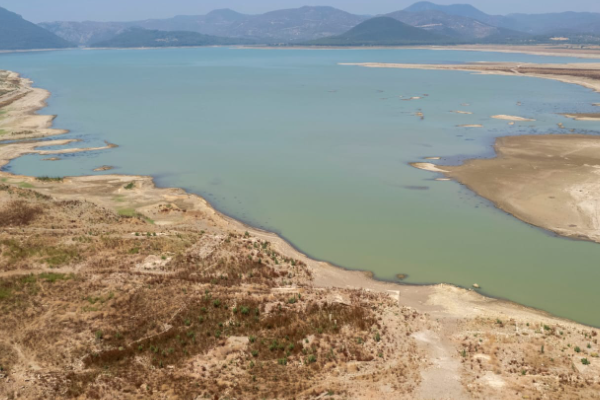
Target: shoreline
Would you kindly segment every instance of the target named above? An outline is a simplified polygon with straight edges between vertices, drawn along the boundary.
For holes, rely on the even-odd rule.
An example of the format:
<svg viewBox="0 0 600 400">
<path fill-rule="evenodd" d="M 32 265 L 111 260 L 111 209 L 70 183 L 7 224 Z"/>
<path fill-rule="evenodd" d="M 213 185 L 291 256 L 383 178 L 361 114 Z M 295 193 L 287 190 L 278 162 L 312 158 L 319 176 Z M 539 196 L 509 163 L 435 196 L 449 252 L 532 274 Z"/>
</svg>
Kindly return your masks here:
<svg viewBox="0 0 600 400">
<path fill-rule="evenodd" d="M 522 76 L 559 81 L 565 83 L 579 85 L 594 91 L 600 93 L 600 63 L 539 64 L 506 62 L 483 62 L 458 65 L 448 64 L 439 65 L 435 64 L 421 64 L 387 63 L 367 62 L 369 63 L 340 63 L 337 65 L 371 68 L 407 69 L 457 71 L 468 72 L 476 74 L 484 74 L 507 76 Z"/>
<path fill-rule="evenodd" d="M 441 166 L 430 163 L 410 163 L 416 168 L 439 173 L 460 183 L 478 195 L 492 202 L 497 208 L 526 223 L 566 238 L 600 243 L 600 229 L 596 215 L 598 211 L 594 200 L 600 193 L 600 183 L 597 177 L 594 150 L 600 149 L 600 137 L 591 135 L 571 134 L 551 134 L 547 135 L 528 135 L 501 137 L 497 138 L 494 146 L 495 157 L 470 159 L 457 166 Z M 494 176 L 493 183 L 488 176 Z"/>
<path fill-rule="evenodd" d="M 506 389 L 519 393 L 519 397 L 532 398 L 537 392 L 535 382 L 543 382 L 553 389 L 582 394 L 582 389 L 571 386 L 558 378 L 564 374 L 599 385 L 600 362 L 595 357 L 596 346 L 588 352 L 593 365 L 583 365 L 579 353 L 565 355 L 559 350 L 566 338 L 584 348 L 583 332 L 595 336 L 597 331 L 592 327 L 505 299 L 492 297 L 478 291 L 447 284 L 420 285 L 376 279 L 370 271 L 352 270 L 314 259 L 300 251 L 278 234 L 253 227 L 220 212 L 202 197 L 179 188 L 158 188 L 153 177 L 115 174 L 42 179 L 14 174 L 2 170 L 10 161 L 25 154 L 53 154 L 109 149 L 115 144 L 98 148 L 39 150 L 35 147 L 74 143 L 76 138 L 0 143 L 0 185 L 19 191 L 34 191 L 36 198 L 54 202 L 53 212 L 58 213 L 57 204 L 64 204 L 82 213 L 93 205 L 117 218 L 127 217 L 130 225 L 120 229 L 115 225 L 92 225 L 96 235 L 113 234 L 121 244 L 124 240 L 146 240 L 157 243 L 155 238 L 196 238 L 186 257 L 223 257 L 216 249 L 232 240 L 251 250 L 261 243 L 276 252 L 281 264 L 290 262 L 298 276 L 291 278 L 287 270 L 283 282 L 267 291 L 247 284 L 223 288 L 234 291 L 235 301 L 267 301 L 262 321 L 274 310 L 291 308 L 290 294 L 300 303 L 332 304 L 341 308 L 372 310 L 381 322 L 382 336 L 370 341 L 373 331 L 367 331 L 363 349 L 374 349 L 378 357 L 330 362 L 319 352 L 319 376 L 310 380 L 300 399 L 314 398 L 313 393 L 329 393 L 333 381 L 337 391 L 353 393 L 354 398 L 362 400 L 392 395 L 399 399 L 422 400 L 447 396 L 457 400 L 470 400 L 474 398 L 505 399 Z M 138 264 L 124 264 L 126 268 L 106 273 L 103 259 L 90 267 L 74 264 L 56 268 L 49 267 L 0 270 L 0 280 L 20 279 L 28 282 L 40 274 L 59 276 L 73 273 L 73 286 L 61 282 L 52 283 L 52 290 L 65 289 L 58 302 L 44 296 L 43 326 L 39 318 L 9 313 L 5 319 L 17 317 L 34 322 L 36 331 L 61 332 L 59 347 L 42 340 L 41 352 L 61 355 L 72 362 L 50 362 L 35 353 L 27 339 L 28 331 L 3 331 L 0 323 L 0 347 L 18 355 L 20 362 L 10 364 L 5 386 L 0 385 L 0 395 L 16 389 L 25 397 L 51 392 L 60 381 L 64 387 L 76 377 L 86 377 L 97 371 L 82 358 L 65 357 L 67 346 L 91 346 L 87 354 L 105 356 L 129 350 L 113 345 L 122 321 L 137 318 L 138 309 L 129 309 L 127 299 L 137 299 L 150 287 L 151 305 L 161 292 L 151 279 L 164 280 L 180 271 L 163 269 L 176 255 L 140 255 Z M 233 389 L 225 381 L 253 383 L 265 364 L 269 372 L 282 368 L 280 360 L 261 360 L 259 370 L 235 367 L 248 363 L 248 337 L 228 336 L 207 353 L 193 354 L 162 369 L 151 365 L 140 378 L 132 378 L 144 363 L 136 362 L 125 368 L 125 375 L 110 367 L 120 383 L 116 389 L 106 384 L 111 378 L 106 374 L 101 384 L 106 398 L 117 398 L 123 385 L 135 382 L 130 391 L 146 398 L 171 398 L 175 387 L 188 394 L 192 388 L 173 383 L 172 375 L 216 385 L 219 395 Z M 183 308 L 181 292 L 199 302 L 211 291 L 224 295 L 213 282 L 189 286 L 183 281 L 173 292 L 165 292 L 174 315 L 162 320 L 166 330 L 153 336 L 145 336 L 129 345 L 136 359 L 147 357 L 137 344 L 168 333 Z M 75 227 L 70 219 L 56 231 L 52 220 L 52 237 L 72 231 L 72 240 L 86 235 L 91 240 L 96 240 L 87 227 Z M 25 116 L 42 108 L 44 103 L 28 101 L 27 96 L 35 97 L 34 91 L 12 103 Z M 15 235 L 38 236 L 41 228 L 34 226 L 30 232 L 20 228 L 0 229 L 0 236 L 11 238 Z M 523 372 L 513 373 L 512 354 L 498 355 L 498 343 L 522 357 Z M 538 349 L 540 340 L 547 344 L 546 352 L 553 357 L 550 372 L 540 363 Z M 305 374 L 312 369 L 292 356 L 294 372 Z M 264 393 L 280 390 L 281 383 L 269 385 L 258 377 Z M 305 343 L 318 343 L 320 335 L 329 343 L 327 334 L 310 334 Z M 85 325 L 84 330 L 65 334 L 64 321 L 70 326 Z M 351 335 L 337 344 L 352 347 L 357 339 Z M 49 387 L 40 376 L 48 371 L 55 375 Z M 180 316 L 181 333 L 188 332 L 189 321 Z M 118 253 L 99 253 L 97 257 L 124 257 Z M 0 206 L 7 205 L 5 188 L 0 194 Z M 203 371 L 220 371 L 207 381 Z M 159 321 L 155 314 L 141 316 Z M 307 277 L 297 274 L 305 268 L 308 272 Z M 302 316 L 306 309 L 292 309 Z M 66 300 L 71 290 L 75 300 Z M 107 371 L 101 363 L 96 370 Z M 248 391 L 246 397 L 259 399 Z M 396 386 L 400 375 L 403 384 Z"/>
<path fill-rule="evenodd" d="M 495 206 L 522 221 L 555 233 L 561 236 L 600 243 L 600 221 L 597 217 L 600 210 L 593 200 L 600 197 L 600 181 L 595 167 L 600 163 L 595 153 L 586 150 L 598 148 L 600 141 L 598 136 L 570 134 L 550 134 L 497 137 L 494 147 L 497 156 L 490 158 L 472 158 L 457 166 L 447 166 L 426 162 L 416 162 L 409 164 L 416 168 L 444 174 L 446 178 L 454 179 L 478 195 L 490 200 Z M 458 71 L 507 76 L 522 76 L 553 80 L 571 84 L 576 84 L 600 93 L 600 64 L 539 64 L 511 63 L 476 63 L 461 65 L 400 64 L 386 63 L 342 63 L 339 65 L 373 68 L 434 70 Z M 598 114 L 561 114 L 569 119 L 598 121 Z M 497 115 L 490 118 L 514 121 L 531 121 L 531 119 L 515 116 Z"/>
<path fill-rule="evenodd" d="M 321 287 L 341 287 L 332 283 L 336 281 L 351 283 L 353 288 L 384 291 L 413 288 L 434 291 L 439 287 L 451 287 L 472 295 L 479 301 L 486 300 L 498 302 L 510 308 L 514 307 L 528 310 L 543 317 L 556 319 L 571 323 L 580 324 L 567 318 L 556 316 L 546 311 L 518 303 L 502 297 L 493 296 L 477 290 L 448 283 L 410 283 L 376 278 L 371 271 L 350 269 L 325 260 L 315 259 L 295 246 L 288 240 L 276 233 L 254 227 L 249 224 L 234 218 L 218 210 L 202 197 L 179 188 L 161 188 L 156 186 L 153 177 L 140 175 L 106 174 L 108 175 L 88 175 L 63 178 L 63 183 L 55 184 L 44 183 L 43 188 L 54 196 L 60 196 L 52 186 L 63 185 L 66 181 L 87 183 L 116 180 L 122 182 L 130 181 L 142 182 L 146 190 L 168 193 L 174 192 L 189 198 L 195 199 L 194 203 L 199 203 L 201 208 L 237 230 L 248 230 L 257 236 L 277 242 L 277 247 L 285 254 L 298 257 L 312 267 L 314 271 L 320 271 L 322 276 L 317 276 L 316 281 L 320 281 Z M 46 147 L 75 143 L 81 140 L 73 139 L 46 140 L 39 142 L 32 141 L 3 144 L 6 139 L 0 139 L 0 178 L 4 181 L 24 181 L 30 184 L 40 185 L 35 177 L 16 175 L 2 169 L 14 159 L 29 154 L 52 155 L 101 150 L 106 150 L 118 146 L 107 142 L 107 146 L 91 148 L 77 148 L 57 150 L 37 150 L 36 147 Z M 48 90 L 31 87 L 33 81 L 23 78 L 19 78 L 25 87 L 31 89 L 30 93 L 35 101 L 18 99 L 27 105 L 22 112 L 26 115 L 38 115 L 37 112 L 47 106 L 45 101 L 51 94 Z M 50 136 L 65 134 L 68 130 L 50 129 Z M 39 132 L 27 138 L 38 139 L 48 137 Z M 446 172 L 433 166 L 431 172 Z M 78 194 L 74 194 L 67 195 L 67 198 L 76 198 Z M 44 98 L 40 101 L 39 94 L 43 94 Z M 110 208 L 117 209 L 114 203 Z M 100 201 L 103 206 L 107 202 Z"/>
<path fill-rule="evenodd" d="M 119 48 L 103 48 L 81 47 L 50 49 L 2 50 L 0 50 L 0 54 L 54 51 L 67 51 L 82 50 L 86 51 L 97 50 L 142 50 L 165 49 L 206 48 L 221 48 L 267 50 L 382 50 L 386 49 L 397 50 L 417 50 L 450 51 L 489 52 L 511 54 L 524 54 L 554 57 L 558 56 L 585 59 L 600 59 L 600 46 L 593 46 L 581 49 L 573 48 L 566 46 L 560 46 L 548 44 L 530 45 L 493 45 L 473 44 L 440 46 L 438 45 L 392 46 L 275 46 L 257 44 L 255 45 L 223 45 L 189 46 L 151 47 Z"/>
</svg>

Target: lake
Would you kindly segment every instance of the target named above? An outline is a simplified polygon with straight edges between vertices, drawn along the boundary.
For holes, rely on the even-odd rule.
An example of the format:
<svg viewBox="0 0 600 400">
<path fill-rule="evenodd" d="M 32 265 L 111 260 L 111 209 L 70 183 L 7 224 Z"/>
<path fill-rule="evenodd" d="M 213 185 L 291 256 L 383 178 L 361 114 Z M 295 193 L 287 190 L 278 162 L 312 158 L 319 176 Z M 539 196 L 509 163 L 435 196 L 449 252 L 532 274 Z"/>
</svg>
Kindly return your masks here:
<svg viewBox="0 0 600 400">
<path fill-rule="evenodd" d="M 105 139 L 120 146 L 108 151 L 70 155 L 57 162 L 42 161 L 43 156 L 24 156 L 6 167 L 14 173 L 41 176 L 87 175 L 103 164 L 117 167 L 108 173 L 152 175 L 159 186 L 181 187 L 205 197 L 216 209 L 254 226 L 277 232 L 306 254 L 347 268 L 372 270 L 378 278 L 393 280 L 397 274 L 408 274 L 407 284 L 448 282 L 465 287 L 478 283 L 486 295 L 508 299 L 599 327 L 600 245 L 560 238 L 510 217 L 457 183 L 435 181 L 435 174 L 411 168 L 408 163 L 435 156 L 444 158 L 441 163 L 457 163 L 469 157 L 494 155 L 491 146 L 496 136 L 558 132 L 558 122 L 578 132 L 597 134 L 597 122 L 567 120 L 557 112 L 594 112 L 593 103 L 600 103 L 600 95 L 579 86 L 533 78 L 469 74 L 465 72 L 374 69 L 337 65 L 341 63 L 378 62 L 419 63 L 460 63 L 478 61 L 510 61 L 552 63 L 586 62 L 571 58 L 476 52 L 416 50 L 273 50 L 216 48 L 144 50 L 79 50 L 0 54 L 0 68 L 19 72 L 53 93 L 43 113 L 56 114 L 55 127 L 72 130 L 63 137 L 83 139 L 83 146 L 101 145 Z M 537 119 L 509 126 L 506 122 L 489 118 L 498 113 Z M 460 128 L 461 124 L 483 124 L 481 129 Z M 472 112 L 458 115 L 453 110 Z"/>
</svg>

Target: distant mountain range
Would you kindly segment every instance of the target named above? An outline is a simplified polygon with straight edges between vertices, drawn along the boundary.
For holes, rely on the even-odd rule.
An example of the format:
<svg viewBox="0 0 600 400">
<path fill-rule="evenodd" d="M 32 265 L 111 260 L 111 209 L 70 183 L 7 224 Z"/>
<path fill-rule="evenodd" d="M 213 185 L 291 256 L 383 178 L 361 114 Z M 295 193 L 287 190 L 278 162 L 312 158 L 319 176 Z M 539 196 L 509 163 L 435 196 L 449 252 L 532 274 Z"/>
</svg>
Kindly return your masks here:
<svg viewBox="0 0 600 400">
<path fill-rule="evenodd" d="M 510 14 L 505 16 L 495 15 L 489 15 L 468 4 L 443 5 L 439 5 L 426 1 L 416 3 L 404 10 L 410 12 L 438 11 L 453 16 L 467 17 L 484 23 L 489 25 L 537 35 L 544 34 L 553 34 L 554 32 L 567 31 L 582 33 L 598 32 L 600 29 L 600 13 L 578 12 L 570 12 L 539 14 Z"/>
<path fill-rule="evenodd" d="M 177 16 L 172 18 L 125 22 L 52 22 L 39 25 L 68 41 L 85 46 L 111 38 L 132 27 L 166 31 L 188 31 L 217 36 L 249 39 L 266 44 L 286 44 L 303 43 L 322 38 L 341 35 L 370 18 L 352 14 L 330 7 L 308 7 L 280 10 L 258 15 L 246 15 L 227 9 L 215 10 L 205 15 L 191 16 Z M 578 34 L 585 33 L 600 35 L 600 13 L 513 14 L 503 16 L 489 15 L 468 4 L 440 5 L 425 1 L 416 3 L 406 9 L 385 15 L 404 23 L 446 37 L 440 42 L 491 43 L 537 42 L 546 40 L 555 33 L 562 35 L 566 33 Z"/>
<path fill-rule="evenodd" d="M 341 35 L 323 38 L 307 42 L 306 45 L 327 46 L 385 46 L 440 44 L 446 42 L 451 42 L 450 38 L 422 29 L 414 27 L 390 17 L 376 17 L 361 23 L 347 32 Z"/>
<path fill-rule="evenodd" d="M 519 44 L 556 43 L 554 36 L 570 39 L 562 42 L 582 44 L 600 43 L 600 13 L 574 13 L 489 15 L 468 4 L 440 5 L 425 0 L 400 11 L 374 17 L 353 14 L 330 7 L 306 7 L 273 11 L 258 15 L 243 14 L 227 9 L 215 10 L 205 15 L 187 16 L 126 22 L 46 22 L 36 26 L 24 20 L 19 16 L 0 8 L 0 49 L 18 48 L 22 49 L 77 46 L 102 47 L 112 46 L 116 43 L 126 43 L 133 47 L 147 47 L 154 43 L 160 47 L 180 45 L 185 42 L 218 44 L 233 43 L 253 43 L 271 45 L 294 45 L 312 43 L 323 43 L 322 38 L 330 42 L 341 41 L 347 43 L 353 41 L 375 45 L 426 42 L 433 44 L 466 43 L 496 43 Z M 416 31 L 391 22 L 388 17 L 423 32 Z M 184 35 L 184 31 L 212 37 Z M 177 32 L 167 36 L 159 32 Z"/>
<path fill-rule="evenodd" d="M 32 23 L 25 20 L 20 16 L 3 8 L 0 8 L 0 50 L 37 49 L 66 48 L 72 46 L 69 42 L 42 28 Z"/>
<path fill-rule="evenodd" d="M 253 44 L 251 40 L 239 38 L 227 38 L 201 34 L 196 32 L 184 31 L 167 31 L 151 30 L 139 28 L 130 28 L 110 39 L 93 44 L 89 47 L 102 48 L 128 48 L 151 47 L 179 47 L 202 46 L 228 45 L 245 44 Z"/>
<path fill-rule="evenodd" d="M 77 22 L 59 22 L 41 23 L 40 26 L 70 41 L 86 46 L 96 42 L 99 36 L 105 41 L 111 33 L 114 37 L 126 28 L 135 27 L 155 30 L 174 31 L 189 31 L 218 36 L 250 39 L 268 44 L 310 40 L 343 33 L 367 19 L 368 17 L 355 15 L 330 7 L 303 7 L 295 9 L 280 10 L 258 15 L 244 15 L 228 9 L 216 10 L 206 15 L 194 16 L 178 16 L 167 19 L 115 23 Z"/>
</svg>

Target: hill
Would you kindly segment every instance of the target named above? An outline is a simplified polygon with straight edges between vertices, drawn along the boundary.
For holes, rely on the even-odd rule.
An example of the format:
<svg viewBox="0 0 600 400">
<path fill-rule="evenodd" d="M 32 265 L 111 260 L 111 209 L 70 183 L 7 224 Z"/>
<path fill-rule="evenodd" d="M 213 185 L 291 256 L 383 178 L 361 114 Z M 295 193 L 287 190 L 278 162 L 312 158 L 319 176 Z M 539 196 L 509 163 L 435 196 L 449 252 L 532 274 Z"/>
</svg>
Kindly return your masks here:
<svg viewBox="0 0 600 400">
<path fill-rule="evenodd" d="M 117 48 L 157 47 L 180 47 L 203 46 L 222 45 L 245 44 L 251 44 L 248 40 L 236 38 L 226 38 L 200 34 L 195 32 L 181 31 L 168 31 L 149 30 L 138 28 L 131 28 L 109 40 L 99 42 L 91 45 L 91 47 L 102 48 L 106 47 Z"/>
<path fill-rule="evenodd" d="M 417 13 L 427 11 L 439 11 L 449 15 L 461 16 L 485 22 L 490 16 L 469 4 L 440 5 L 426 1 L 418 2 L 406 8 L 404 11 Z"/>
<path fill-rule="evenodd" d="M 570 31 L 578 33 L 596 33 L 600 32 L 600 13 L 578 12 L 563 12 L 561 13 L 533 14 L 509 14 L 503 22 L 503 26 L 513 29 L 535 34 L 545 34 L 560 31 Z"/>
<path fill-rule="evenodd" d="M 440 44 L 452 42 L 452 39 L 426 30 L 414 27 L 389 17 L 376 17 L 366 21 L 351 29 L 347 32 L 341 35 L 316 40 L 306 43 L 310 45 L 343 46 L 382 46 L 405 45 Z"/>
<path fill-rule="evenodd" d="M 468 4 L 439 5 L 431 2 L 423 1 L 414 4 L 408 7 L 404 11 L 415 13 L 429 11 L 435 11 L 442 12 L 448 15 L 470 18 L 492 26 L 533 34 L 545 34 L 557 31 L 571 31 L 579 33 L 584 33 L 593 32 L 600 28 L 600 14 L 587 12 L 569 12 L 537 14 L 521 14 L 517 13 L 504 16 L 487 14 L 476 8 Z"/>
<path fill-rule="evenodd" d="M 220 9 L 212 11 L 205 15 L 181 15 L 166 19 L 155 19 L 122 23 L 125 27 L 138 27 L 151 30 L 176 31 L 188 31 L 217 36 L 232 36 L 232 26 L 253 17 L 250 15 L 242 14 L 229 9 Z"/>
<path fill-rule="evenodd" d="M 514 37 L 519 38 L 526 36 L 522 33 L 490 25 L 471 18 L 457 15 L 451 15 L 441 11 L 433 10 L 417 11 L 419 12 L 399 11 L 385 15 L 412 26 L 440 34 L 467 41 L 476 41 L 487 38 L 509 38 Z"/>
<path fill-rule="evenodd" d="M 92 43 L 108 40 L 123 32 L 125 27 L 122 23 L 100 22 L 87 21 L 81 22 L 75 22 L 67 21 L 65 22 L 58 22 L 40 23 L 39 26 L 57 35 L 66 40 L 79 46 L 86 46 Z"/>
<path fill-rule="evenodd" d="M 42 49 L 61 48 L 72 47 L 72 44 L 37 25 L 25 20 L 19 15 L 0 7 L 0 50 Z"/>
</svg>

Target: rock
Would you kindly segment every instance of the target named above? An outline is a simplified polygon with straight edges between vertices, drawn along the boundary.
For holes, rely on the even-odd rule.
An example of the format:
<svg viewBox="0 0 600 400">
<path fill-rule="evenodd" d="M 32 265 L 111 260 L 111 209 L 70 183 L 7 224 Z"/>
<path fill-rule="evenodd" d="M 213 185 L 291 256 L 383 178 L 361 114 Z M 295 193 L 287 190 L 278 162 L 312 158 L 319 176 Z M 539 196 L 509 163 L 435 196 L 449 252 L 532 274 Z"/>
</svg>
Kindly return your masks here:
<svg viewBox="0 0 600 400">
<path fill-rule="evenodd" d="M 354 363 L 352 364 L 348 364 L 346 367 L 347 372 L 351 373 L 355 373 L 359 371 L 359 367 L 358 364 Z"/>
<path fill-rule="evenodd" d="M 397 274 L 396 277 L 397 279 L 402 280 L 406 279 L 407 277 L 407 275 L 405 274 Z"/>
<path fill-rule="evenodd" d="M 109 166 L 104 165 L 104 166 L 99 167 L 94 169 L 93 171 L 105 171 L 113 169 L 115 167 Z"/>
<path fill-rule="evenodd" d="M 474 288 L 479 289 L 480 287 L 480 285 L 476 283 L 474 283 L 473 286 Z"/>
</svg>

